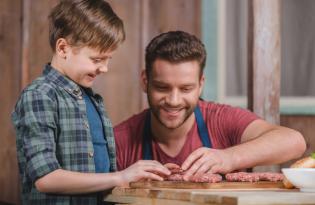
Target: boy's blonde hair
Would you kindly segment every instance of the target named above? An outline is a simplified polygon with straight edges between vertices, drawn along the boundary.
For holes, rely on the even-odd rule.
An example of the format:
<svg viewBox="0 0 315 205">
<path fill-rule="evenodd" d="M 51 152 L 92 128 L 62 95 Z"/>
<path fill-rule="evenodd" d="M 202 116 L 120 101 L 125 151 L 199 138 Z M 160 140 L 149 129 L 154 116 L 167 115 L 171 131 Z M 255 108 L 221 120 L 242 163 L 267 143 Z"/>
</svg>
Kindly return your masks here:
<svg viewBox="0 0 315 205">
<path fill-rule="evenodd" d="M 115 13 L 107 2 L 103 0 L 63 0 L 55 7 L 54 7 L 49 16 L 50 25 L 49 34 L 50 45 L 53 51 L 55 52 L 56 41 L 60 38 L 65 38 L 70 45 L 77 47 L 86 46 L 97 49 L 101 52 L 103 52 L 116 49 L 118 45 L 124 41 L 125 37 L 124 25 L 122 21 Z"/>
</svg>

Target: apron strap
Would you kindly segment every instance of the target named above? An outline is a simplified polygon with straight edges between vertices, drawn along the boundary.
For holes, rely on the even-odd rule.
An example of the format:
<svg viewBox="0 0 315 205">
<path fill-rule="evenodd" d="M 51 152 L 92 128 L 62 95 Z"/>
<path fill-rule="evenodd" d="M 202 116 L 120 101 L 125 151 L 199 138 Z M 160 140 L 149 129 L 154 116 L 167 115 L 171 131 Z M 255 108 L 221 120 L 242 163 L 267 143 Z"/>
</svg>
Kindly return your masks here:
<svg viewBox="0 0 315 205">
<path fill-rule="evenodd" d="M 146 114 L 143 132 L 142 149 L 142 158 L 145 160 L 153 160 L 151 143 L 152 142 L 151 135 L 151 126 L 150 109 Z M 212 144 L 211 143 L 210 138 L 204 119 L 203 119 L 201 111 L 198 105 L 197 105 L 194 111 L 197 124 L 198 132 L 201 140 L 204 147 L 212 148 Z"/>
<path fill-rule="evenodd" d="M 150 110 L 148 110 L 148 112 L 146 114 L 144 126 L 143 132 L 142 149 L 142 158 L 145 160 L 152 160 L 153 158 L 152 154 L 151 141 L 152 143 L 151 136 L 151 125 Z"/>
<path fill-rule="evenodd" d="M 206 124 L 202 116 L 201 110 L 200 109 L 198 105 L 197 105 L 194 111 L 196 120 L 197 121 L 197 125 L 200 138 L 204 147 L 211 148 L 212 148 L 212 144 L 211 143 L 209 134 L 207 129 Z"/>
</svg>

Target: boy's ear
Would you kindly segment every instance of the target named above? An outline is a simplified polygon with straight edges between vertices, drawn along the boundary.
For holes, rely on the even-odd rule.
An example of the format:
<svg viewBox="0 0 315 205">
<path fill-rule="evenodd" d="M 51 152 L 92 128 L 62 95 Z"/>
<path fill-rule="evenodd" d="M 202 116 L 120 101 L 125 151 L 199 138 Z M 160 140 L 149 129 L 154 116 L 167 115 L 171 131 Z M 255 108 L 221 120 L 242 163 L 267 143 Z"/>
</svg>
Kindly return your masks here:
<svg viewBox="0 0 315 205">
<path fill-rule="evenodd" d="M 66 59 L 67 55 L 68 54 L 70 45 L 68 44 L 67 40 L 63 38 L 59 38 L 56 42 L 56 55 L 57 55 L 62 58 L 65 59 Z"/>
<path fill-rule="evenodd" d="M 148 80 L 146 74 L 145 70 L 142 70 L 141 75 L 141 85 L 143 92 L 147 93 Z"/>
</svg>

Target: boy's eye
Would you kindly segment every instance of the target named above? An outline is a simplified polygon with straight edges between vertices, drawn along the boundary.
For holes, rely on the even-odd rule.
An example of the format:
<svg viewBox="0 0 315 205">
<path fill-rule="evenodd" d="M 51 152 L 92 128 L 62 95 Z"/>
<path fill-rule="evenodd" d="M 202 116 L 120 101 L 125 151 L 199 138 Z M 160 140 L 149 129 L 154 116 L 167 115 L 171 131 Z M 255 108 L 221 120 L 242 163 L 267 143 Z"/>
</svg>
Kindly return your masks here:
<svg viewBox="0 0 315 205">
<path fill-rule="evenodd" d="M 100 59 L 92 59 L 93 63 L 99 63 L 103 60 Z"/>
</svg>

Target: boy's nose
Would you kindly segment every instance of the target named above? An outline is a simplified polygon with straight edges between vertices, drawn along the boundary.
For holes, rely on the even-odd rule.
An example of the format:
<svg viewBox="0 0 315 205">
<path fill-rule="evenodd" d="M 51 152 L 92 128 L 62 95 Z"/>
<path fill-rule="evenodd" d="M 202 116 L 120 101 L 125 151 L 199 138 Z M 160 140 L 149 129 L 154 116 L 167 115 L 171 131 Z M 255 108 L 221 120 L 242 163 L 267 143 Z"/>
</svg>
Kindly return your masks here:
<svg viewBox="0 0 315 205">
<path fill-rule="evenodd" d="M 98 70 L 101 72 L 99 73 L 106 73 L 108 70 L 108 66 L 106 65 L 102 65 L 104 66 L 100 66 Z"/>
</svg>

